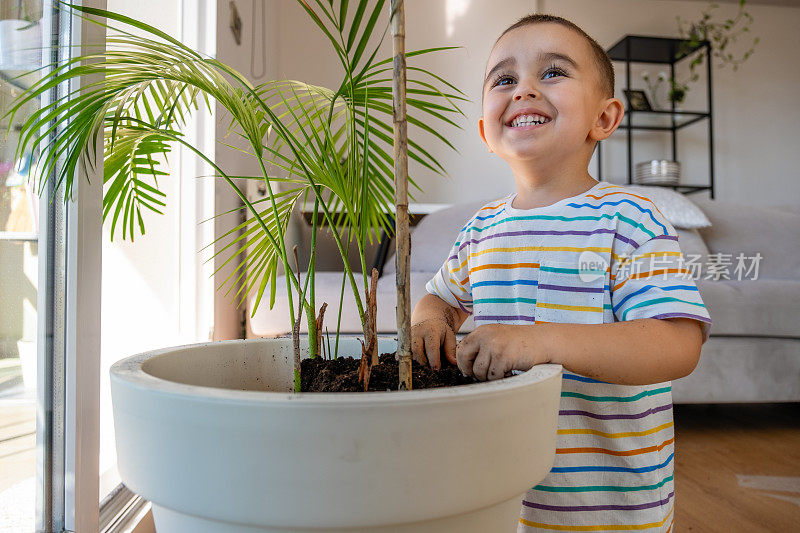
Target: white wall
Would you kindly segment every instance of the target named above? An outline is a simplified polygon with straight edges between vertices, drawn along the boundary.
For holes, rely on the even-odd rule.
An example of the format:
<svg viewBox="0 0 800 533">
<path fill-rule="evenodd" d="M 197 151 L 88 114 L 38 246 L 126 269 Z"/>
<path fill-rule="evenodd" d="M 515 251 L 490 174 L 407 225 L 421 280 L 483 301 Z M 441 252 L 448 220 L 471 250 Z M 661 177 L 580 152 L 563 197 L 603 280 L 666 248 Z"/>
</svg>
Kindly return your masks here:
<svg viewBox="0 0 800 533">
<path fill-rule="evenodd" d="M 800 204 L 800 151 L 796 149 L 800 132 L 800 109 L 797 98 L 800 81 L 800 65 L 795 57 L 800 45 L 800 8 L 751 4 L 748 8 L 755 20 L 751 31 L 762 38 L 755 53 L 738 71 L 714 69 L 714 118 L 717 198 L 763 205 Z M 506 164 L 487 152 L 477 133 L 482 75 L 491 46 L 503 28 L 534 9 L 530 0 L 406 0 L 407 50 L 446 45 L 463 46 L 458 50 L 437 54 L 438 59 L 408 63 L 430 68 L 466 92 L 473 102 L 465 105 L 464 130 L 445 130 L 461 154 L 456 154 L 437 143 L 429 144 L 450 175 L 446 180 L 410 162 L 410 171 L 426 192 L 416 195 L 416 201 L 448 203 L 501 196 L 515 186 Z M 575 22 L 607 48 L 626 34 L 677 36 L 676 15 L 686 19 L 698 18 L 706 2 L 667 0 L 541 0 L 541 10 L 565 17 Z M 278 10 L 276 75 L 331 87 L 341 80 L 336 58 L 321 34 L 294 0 L 275 0 Z M 679 132 L 679 159 L 683 163 L 685 181 L 702 183 L 707 179 L 706 130 L 702 123 Z M 604 155 L 604 179 L 621 182 L 626 171 L 625 132 L 620 129 L 608 142 Z M 665 133 L 661 140 L 635 142 L 634 161 L 671 156 L 664 145 Z M 693 87 L 686 108 L 704 91 L 704 79 Z M 735 5 L 722 4 L 719 13 L 735 13 Z M 382 58 L 391 56 L 391 42 L 387 37 Z M 622 83 L 622 64 L 618 64 L 618 88 Z M 596 175 L 594 161 L 589 170 Z"/>
</svg>

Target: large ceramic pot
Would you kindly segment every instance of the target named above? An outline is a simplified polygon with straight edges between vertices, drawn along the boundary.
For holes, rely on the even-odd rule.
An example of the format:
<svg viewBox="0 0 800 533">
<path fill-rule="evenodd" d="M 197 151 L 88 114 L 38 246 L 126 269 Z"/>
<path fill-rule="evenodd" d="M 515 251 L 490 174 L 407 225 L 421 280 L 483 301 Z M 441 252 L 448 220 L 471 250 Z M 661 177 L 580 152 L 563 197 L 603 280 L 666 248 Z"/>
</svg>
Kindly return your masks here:
<svg viewBox="0 0 800 533">
<path fill-rule="evenodd" d="M 557 415 L 561 385 L 561 366 L 548 364 L 500 381 L 458 387 L 400 392 L 292 394 L 292 343 L 289 337 L 201 344 L 159 350 L 131 357 L 114 364 L 110 373 L 119 471 L 126 486 L 152 502 L 157 533 L 354 532 L 515 532 L 522 494 L 546 475 L 554 459 Z M 359 354 L 362 346 L 355 337 L 340 340 L 340 354 Z M 380 338 L 380 353 L 396 350 L 396 339 Z"/>
</svg>

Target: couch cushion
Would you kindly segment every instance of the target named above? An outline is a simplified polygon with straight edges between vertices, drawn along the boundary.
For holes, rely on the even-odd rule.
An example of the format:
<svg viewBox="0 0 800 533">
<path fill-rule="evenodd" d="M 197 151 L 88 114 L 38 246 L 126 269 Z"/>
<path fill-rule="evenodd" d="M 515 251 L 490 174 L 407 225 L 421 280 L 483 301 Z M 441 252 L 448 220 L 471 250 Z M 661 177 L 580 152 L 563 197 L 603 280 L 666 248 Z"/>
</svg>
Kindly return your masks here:
<svg viewBox="0 0 800 533">
<path fill-rule="evenodd" d="M 800 315 L 800 281 L 788 280 L 770 280 L 766 279 L 752 280 L 714 281 L 701 279 L 696 282 L 702 298 L 707 307 L 712 320 L 711 335 L 720 336 L 765 336 L 800 338 L 800 325 L 797 320 Z"/>
<path fill-rule="evenodd" d="M 691 198 L 712 221 L 712 226 L 699 231 L 711 253 L 732 254 L 734 265 L 737 256 L 742 253 L 746 258 L 753 257 L 759 252 L 762 257 L 759 267 L 759 279 L 800 279 L 800 215 L 785 211 L 699 198 Z"/>
<path fill-rule="evenodd" d="M 273 309 L 269 309 L 269 295 L 265 294 L 260 303 L 255 315 L 249 319 L 250 328 L 256 336 L 273 336 L 290 334 L 292 330 L 290 322 L 284 276 L 279 276 L 276 281 L 277 287 L 275 303 Z M 324 319 L 323 330 L 326 326 L 331 332 L 335 332 L 338 314 L 342 280 L 342 272 L 317 272 L 315 280 L 315 301 L 318 311 L 323 302 L 328 302 Z M 361 332 L 362 330 L 355 302 L 349 282 L 346 283 L 344 295 L 344 306 L 342 314 L 342 332 Z M 355 273 L 359 292 L 363 297 L 361 273 Z M 301 323 L 301 332 L 307 333 L 307 324 L 304 313 Z M 255 301 L 252 294 L 248 302 L 248 317 L 252 312 L 252 306 Z M 297 311 L 297 297 L 296 292 L 293 296 L 295 314 Z M 300 278 L 305 280 L 305 271 Z"/>
<path fill-rule="evenodd" d="M 712 337 L 704 344 L 698 365 L 690 375 L 672 382 L 672 398 L 674 403 L 727 403 L 800 402 L 800 382 L 797 378 L 800 373 L 800 339 Z"/>
<path fill-rule="evenodd" d="M 675 229 L 678 234 L 679 247 L 684 256 L 688 259 L 692 256 L 699 256 L 698 262 L 702 264 L 705 261 L 709 251 L 697 229 L 682 229 Z"/>
<path fill-rule="evenodd" d="M 277 283 L 278 290 L 274 307 L 269 309 L 268 294 L 263 298 L 256 313 L 250 320 L 250 330 L 257 336 L 273 336 L 291 334 L 291 329 L 285 287 L 285 277 L 279 276 Z M 317 311 L 323 302 L 327 302 L 323 328 L 327 327 L 332 335 L 335 331 L 338 318 L 342 278 L 342 272 L 316 272 L 316 301 Z M 377 316 L 376 325 L 379 333 L 396 333 L 396 296 L 395 275 L 383 275 L 378 281 L 377 294 Z M 350 284 L 346 283 L 340 333 L 348 333 L 361 334 L 363 330 Z M 412 312 L 414 307 L 426 292 L 425 285 L 434 275 L 430 273 L 412 272 L 410 276 L 411 290 L 410 298 Z M 356 278 L 360 294 L 363 300 L 362 275 L 357 272 Z M 301 324 L 301 333 L 307 333 L 307 323 L 304 315 Z M 251 311 L 254 300 L 252 295 L 249 304 Z M 298 303 L 295 296 L 295 310 Z"/>
<path fill-rule="evenodd" d="M 456 205 L 436 211 L 424 217 L 411 233 L 411 270 L 418 272 L 437 272 L 446 259 L 460 231 L 471 217 L 484 205 L 492 200 L 481 200 Z M 395 273 L 395 262 L 394 253 L 385 262 L 384 273 Z"/>
</svg>

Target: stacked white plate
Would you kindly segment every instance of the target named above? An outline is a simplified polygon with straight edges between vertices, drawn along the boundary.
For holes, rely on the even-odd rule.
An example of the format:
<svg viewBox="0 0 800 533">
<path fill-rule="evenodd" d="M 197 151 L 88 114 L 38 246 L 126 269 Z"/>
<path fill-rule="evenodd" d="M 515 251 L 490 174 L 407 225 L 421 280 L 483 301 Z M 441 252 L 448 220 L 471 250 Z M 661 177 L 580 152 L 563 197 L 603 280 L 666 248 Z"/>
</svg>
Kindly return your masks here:
<svg viewBox="0 0 800 533">
<path fill-rule="evenodd" d="M 680 163 L 676 161 L 666 160 L 653 160 L 644 162 L 637 163 L 635 169 L 635 174 L 633 178 L 633 183 L 645 185 L 650 184 L 673 185 L 679 183 L 680 173 Z"/>
</svg>

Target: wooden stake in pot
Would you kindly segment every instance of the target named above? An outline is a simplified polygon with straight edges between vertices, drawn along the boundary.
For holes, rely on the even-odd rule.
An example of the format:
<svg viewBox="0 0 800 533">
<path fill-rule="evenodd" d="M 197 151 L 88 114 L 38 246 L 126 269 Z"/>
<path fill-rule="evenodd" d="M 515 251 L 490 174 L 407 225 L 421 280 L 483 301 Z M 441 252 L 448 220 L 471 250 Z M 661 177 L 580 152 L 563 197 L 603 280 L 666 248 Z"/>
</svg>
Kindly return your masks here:
<svg viewBox="0 0 800 533">
<path fill-rule="evenodd" d="M 412 389 L 412 366 L 410 328 L 410 286 L 409 278 L 411 245 L 410 240 L 408 210 L 406 86 L 405 27 L 404 0 L 391 0 L 391 28 L 393 39 L 393 109 L 396 219 L 396 271 L 398 346 L 397 353 L 399 360 L 399 390 L 408 390 Z"/>
<path fill-rule="evenodd" d="M 323 333 L 322 330 L 323 326 L 324 316 L 327 306 L 327 302 L 323 302 L 316 320 L 317 344 L 317 355 L 320 356 L 323 352 L 321 351 L 323 346 L 322 341 L 322 337 Z"/>
</svg>

